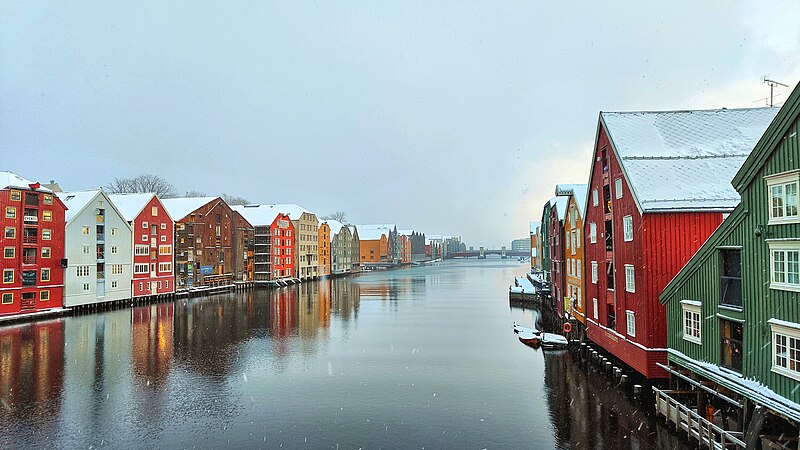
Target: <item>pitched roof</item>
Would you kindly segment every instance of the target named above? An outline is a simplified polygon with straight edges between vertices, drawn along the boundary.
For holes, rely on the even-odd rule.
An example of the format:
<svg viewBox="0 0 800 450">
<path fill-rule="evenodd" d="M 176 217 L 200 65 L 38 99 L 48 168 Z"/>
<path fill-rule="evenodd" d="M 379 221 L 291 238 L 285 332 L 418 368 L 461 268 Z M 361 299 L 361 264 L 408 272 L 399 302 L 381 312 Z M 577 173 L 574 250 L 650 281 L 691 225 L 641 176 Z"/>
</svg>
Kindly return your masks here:
<svg viewBox="0 0 800 450">
<path fill-rule="evenodd" d="M 376 240 L 380 240 L 381 236 L 385 236 L 388 238 L 387 230 L 383 229 L 369 229 L 371 228 L 364 229 L 359 224 L 358 228 L 359 238 L 361 241 Z"/>
<path fill-rule="evenodd" d="M 363 225 L 359 225 L 359 229 L 362 230 L 392 230 L 392 231 L 396 230 L 396 224 L 367 224 Z"/>
<path fill-rule="evenodd" d="M 550 199 L 548 203 L 551 207 L 556 209 L 559 221 L 564 221 L 566 213 L 566 208 L 568 203 L 569 197 L 565 196 L 557 196 Z"/>
<path fill-rule="evenodd" d="M 218 197 L 187 197 L 185 198 L 173 198 L 160 200 L 162 203 L 172 217 L 179 221 L 187 216 L 194 211 L 207 204 L 215 200 L 223 201 Z"/>
<path fill-rule="evenodd" d="M 800 82 L 793 90 L 770 125 L 764 133 L 759 141 L 732 181 L 732 185 L 740 192 L 752 181 L 766 163 L 768 159 L 779 147 L 778 143 L 784 138 L 800 115 Z M 787 137 L 798 139 L 796 133 Z"/>
<path fill-rule="evenodd" d="M 112 201 L 124 218 L 128 221 L 133 221 L 146 205 L 155 195 L 154 193 L 131 193 L 127 194 L 109 194 L 108 197 Z"/>
<path fill-rule="evenodd" d="M 414 234 L 415 230 L 409 229 L 407 230 L 398 230 L 398 234 L 401 235 L 410 236 Z"/>
<path fill-rule="evenodd" d="M 331 236 L 333 236 L 339 233 L 339 232 L 344 226 L 341 222 L 331 219 L 330 220 L 326 220 L 322 222 L 327 223 L 330 228 Z"/>
<path fill-rule="evenodd" d="M 31 189 L 32 188 L 28 185 L 36 183 L 9 171 L 0 171 L 0 189 L 12 187 L 11 188 Z M 52 193 L 52 191 L 46 187 L 40 186 L 36 191 Z"/>
<path fill-rule="evenodd" d="M 535 233 L 538 227 L 540 226 L 541 222 L 537 221 L 531 221 L 529 224 L 530 229 L 530 233 Z"/>
<path fill-rule="evenodd" d="M 574 196 L 576 203 L 578 205 L 579 213 L 582 220 L 585 216 L 585 212 L 588 189 L 588 184 L 557 184 L 556 189 L 556 195 Z"/>
<path fill-rule="evenodd" d="M 232 210 L 239 212 L 252 226 L 264 226 L 271 225 L 275 219 L 279 214 L 286 214 L 285 212 L 277 210 L 270 205 L 233 205 Z"/>
<path fill-rule="evenodd" d="M 279 212 L 289 215 L 291 220 L 299 220 L 302 214 L 305 213 L 316 215 L 315 213 L 295 204 L 274 204 L 272 205 L 265 205 L 277 210 L 276 213 Z"/>
<path fill-rule="evenodd" d="M 65 221 L 68 222 L 86 207 L 89 203 L 93 201 L 97 195 L 101 192 L 98 188 L 95 190 L 91 190 L 72 192 L 61 192 L 57 193 L 58 198 L 66 205 L 68 209 L 65 213 Z"/>
<path fill-rule="evenodd" d="M 739 201 L 739 196 L 729 183 L 732 178 L 776 114 L 778 108 L 749 108 L 685 111 L 627 112 L 600 112 L 600 120 L 606 132 L 641 211 L 678 210 L 731 210 Z"/>
</svg>

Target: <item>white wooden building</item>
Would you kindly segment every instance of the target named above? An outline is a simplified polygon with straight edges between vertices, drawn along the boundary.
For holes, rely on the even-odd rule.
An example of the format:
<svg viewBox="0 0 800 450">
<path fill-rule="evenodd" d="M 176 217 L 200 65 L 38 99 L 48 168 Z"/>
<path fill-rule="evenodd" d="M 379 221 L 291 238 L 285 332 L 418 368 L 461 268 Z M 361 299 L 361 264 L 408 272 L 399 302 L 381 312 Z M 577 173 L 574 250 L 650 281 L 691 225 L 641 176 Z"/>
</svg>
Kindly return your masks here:
<svg viewBox="0 0 800 450">
<path fill-rule="evenodd" d="M 131 298 L 132 260 L 132 228 L 102 189 L 76 192 L 63 192 L 56 194 L 67 207 L 65 233 L 65 256 L 68 266 L 65 273 L 64 307 L 73 307 L 122 300 Z"/>
</svg>

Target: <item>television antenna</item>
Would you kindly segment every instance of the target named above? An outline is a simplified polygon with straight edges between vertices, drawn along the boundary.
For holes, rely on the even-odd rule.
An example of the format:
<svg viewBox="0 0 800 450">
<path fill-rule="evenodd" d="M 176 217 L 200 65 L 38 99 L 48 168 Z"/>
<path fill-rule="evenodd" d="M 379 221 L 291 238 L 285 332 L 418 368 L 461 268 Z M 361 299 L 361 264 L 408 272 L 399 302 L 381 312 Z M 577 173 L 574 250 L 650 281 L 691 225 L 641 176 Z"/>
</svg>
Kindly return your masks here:
<svg viewBox="0 0 800 450">
<path fill-rule="evenodd" d="M 772 107 L 774 106 L 773 99 L 774 87 L 777 86 L 789 87 L 789 86 L 780 82 L 767 78 L 767 76 L 763 76 L 762 82 L 769 85 L 770 87 L 769 106 Z"/>
</svg>

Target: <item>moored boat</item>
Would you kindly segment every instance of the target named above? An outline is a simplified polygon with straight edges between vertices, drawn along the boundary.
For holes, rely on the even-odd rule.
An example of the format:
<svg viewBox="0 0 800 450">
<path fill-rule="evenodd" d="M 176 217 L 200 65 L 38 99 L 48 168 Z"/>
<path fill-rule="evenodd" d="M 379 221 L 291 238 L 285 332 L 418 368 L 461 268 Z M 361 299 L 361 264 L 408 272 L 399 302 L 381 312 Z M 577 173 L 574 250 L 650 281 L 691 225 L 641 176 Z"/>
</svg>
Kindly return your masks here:
<svg viewBox="0 0 800 450">
<path fill-rule="evenodd" d="M 520 325 L 515 322 L 513 326 L 514 332 L 518 335 L 519 341 L 534 348 L 552 349 L 563 348 L 567 347 L 569 341 L 565 337 L 557 334 L 547 333 Z"/>
</svg>

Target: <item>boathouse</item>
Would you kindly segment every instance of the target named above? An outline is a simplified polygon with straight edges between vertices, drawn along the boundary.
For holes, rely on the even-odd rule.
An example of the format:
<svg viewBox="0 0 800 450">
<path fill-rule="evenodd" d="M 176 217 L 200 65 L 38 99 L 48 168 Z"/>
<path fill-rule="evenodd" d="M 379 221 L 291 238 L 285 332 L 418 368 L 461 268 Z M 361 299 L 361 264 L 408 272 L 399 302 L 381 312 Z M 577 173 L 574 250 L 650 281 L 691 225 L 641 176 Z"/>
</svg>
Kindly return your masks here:
<svg viewBox="0 0 800 450">
<path fill-rule="evenodd" d="M 590 188 L 584 224 L 585 259 L 590 268 L 597 266 L 597 277 L 586 284 L 587 312 L 587 337 L 647 378 L 664 378 L 668 373 L 660 366 L 666 363 L 666 313 L 658 298 L 664 287 L 706 240 L 739 201 L 739 195 L 730 185 L 730 181 L 776 113 L 776 108 L 752 108 L 685 111 L 639 112 L 600 112 L 590 176 Z M 596 238 L 591 238 L 591 229 L 596 229 Z"/>
<path fill-rule="evenodd" d="M 657 407 L 662 414 L 668 402 L 677 401 L 689 416 L 700 422 L 710 422 L 748 444 L 761 440 L 797 447 L 800 422 L 800 273 L 800 220 L 798 198 L 800 183 L 800 139 L 797 134 L 800 126 L 800 89 L 797 86 L 734 178 L 732 184 L 741 196 L 741 202 L 661 293 L 661 300 L 667 307 L 668 341 L 668 373 L 692 391 L 689 395 L 660 392 Z"/>
</svg>

